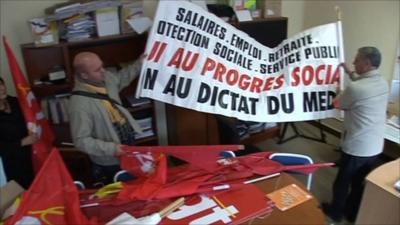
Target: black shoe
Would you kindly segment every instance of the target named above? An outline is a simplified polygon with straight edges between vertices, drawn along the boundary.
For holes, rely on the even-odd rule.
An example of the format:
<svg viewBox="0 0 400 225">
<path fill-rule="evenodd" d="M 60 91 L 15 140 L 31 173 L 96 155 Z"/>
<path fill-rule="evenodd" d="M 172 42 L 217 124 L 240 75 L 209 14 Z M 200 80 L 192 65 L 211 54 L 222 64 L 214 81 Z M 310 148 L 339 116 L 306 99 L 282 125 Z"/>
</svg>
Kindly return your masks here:
<svg viewBox="0 0 400 225">
<path fill-rule="evenodd" d="M 339 222 L 343 219 L 343 215 L 336 213 L 334 211 L 329 203 L 322 203 L 321 206 L 321 208 L 325 215 L 327 216 L 335 222 Z"/>
</svg>

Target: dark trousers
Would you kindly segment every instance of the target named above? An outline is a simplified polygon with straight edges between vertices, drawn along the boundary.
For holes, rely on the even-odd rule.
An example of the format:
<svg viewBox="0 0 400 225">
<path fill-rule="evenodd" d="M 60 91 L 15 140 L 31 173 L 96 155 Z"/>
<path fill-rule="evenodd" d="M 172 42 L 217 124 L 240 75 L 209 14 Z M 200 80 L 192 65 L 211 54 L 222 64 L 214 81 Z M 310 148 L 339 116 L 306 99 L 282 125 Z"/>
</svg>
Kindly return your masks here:
<svg viewBox="0 0 400 225">
<path fill-rule="evenodd" d="M 22 148 L 11 149 L 0 149 L 0 156 L 1 156 L 4 168 L 4 171 L 6 175 L 7 181 L 14 180 L 19 184 L 26 189 L 29 188 L 34 178 L 34 175 L 32 161 L 32 157 L 31 155 L 32 151 L 30 147 L 20 147 Z M 6 150 L 2 152 L 1 150 Z"/>
<path fill-rule="evenodd" d="M 370 157 L 360 157 L 349 155 L 343 152 L 341 157 L 340 162 L 339 170 L 333 185 L 333 198 L 331 204 L 332 209 L 332 213 L 338 216 L 342 216 L 344 215 L 353 220 L 355 219 L 358 211 L 361 200 L 364 187 L 364 182 L 365 178 L 368 174 L 375 166 L 378 155 Z"/>
<path fill-rule="evenodd" d="M 93 163 L 92 166 L 92 172 L 95 183 L 103 183 L 101 184 L 106 185 L 112 183 L 113 183 L 113 178 L 116 173 L 121 170 L 120 166 L 119 165 L 115 165 L 107 166 L 100 165 Z"/>
</svg>

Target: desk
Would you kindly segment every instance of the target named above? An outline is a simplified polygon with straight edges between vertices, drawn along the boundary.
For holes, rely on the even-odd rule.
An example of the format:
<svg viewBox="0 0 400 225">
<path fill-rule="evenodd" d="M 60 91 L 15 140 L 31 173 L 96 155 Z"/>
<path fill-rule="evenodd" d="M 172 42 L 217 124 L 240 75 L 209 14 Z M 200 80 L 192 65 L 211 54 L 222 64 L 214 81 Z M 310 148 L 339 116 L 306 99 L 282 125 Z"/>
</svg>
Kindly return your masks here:
<svg viewBox="0 0 400 225">
<path fill-rule="evenodd" d="M 372 171 L 366 178 L 366 185 L 357 219 L 355 224 L 399 224 L 400 220 L 399 214 L 400 206 L 400 193 L 392 187 L 396 181 L 400 179 L 400 159 L 396 159 L 381 166 Z"/>
<path fill-rule="evenodd" d="M 384 151 L 383 150 L 384 155 L 388 156 L 392 158 L 398 158 L 400 155 L 400 129 L 396 128 L 390 124 L 386 123 L 384 136 L 385 140 Z M 308 121 L 310 124 L 320 128 L 321 125 L 325 132 L 326 131 L 339 138 L 340 138 L 342 130 L 343 130 L 343 120 L 338 118 L 330 118 L 326 119 L 322 119 L 320 124 L 315 123 L 317 122 L 312 121 Z"/>
<path fill-rule="evenodd" d="M 330 118 L 322 120 L 321 124 L 324 129 L 328 132 L 340 138 L 341 133 L 343 129 L 343 119 L 339 118 Z M 400 144 L 400 130 L 391 125 L 387 123 L 385 125 L 385 129 L 384 138 L 389 141 L 399 144 Z M 316 126 L 319 126 L 314 123 L 310 123 Z"/>
<path fill-rule="evenodd" d="M 279 211 L 279 209 L 274 208 L 271 214 L 261 219 L 255 218 L 242 224 L 260 224 L 264 225 L 268 224 L 272 225 L 287 224 L 325 224 L 324 213 L 318 208 L 319 202 L 314 198 L 284 212 Z M 88 217 L 97 216 L 100 222 L 107 222 L 121 213 L 127 211 L 125 212 L 135 211 L 136 209 L 143 210 L 143 203 L 137 202 L 139 203 L 130 203 L 116 207 L 114 206 L 107 206 L 101 207 L 102 209 L 96 207 L 90 208 L 85 208 L 84 212 Z M 302 184 L 293 177 L 287 174 L 283 173 L 280 176 L 255 183 L 262 191 L 266 194 L 285 186 L 295 183 L 304 190 L 307 190 Z M 157 211 L 163 208 L 167 204 L 159 204 L 155 203 L 151 205 L 152 211 Z"/>
<path fill-rule="evenodd" d="M 314 198 L 293 208 L 283 212 L 275 208 L 270 215 L 263 219 L 254 219 L 251 224 L 260 224 L 264 225 L 269 224 L 273 225 L 282 224 L 325 224 L 325 217 L 323 213 L 319 207 L 318 201 Z M 280 188 L 288 185 L 294 183 L 306 191 L 306 187 L 293 177 L 283 172 L 280 176 L 261 182 L 255 184 L 266 193 L 269 193 Z"/>
</svg>

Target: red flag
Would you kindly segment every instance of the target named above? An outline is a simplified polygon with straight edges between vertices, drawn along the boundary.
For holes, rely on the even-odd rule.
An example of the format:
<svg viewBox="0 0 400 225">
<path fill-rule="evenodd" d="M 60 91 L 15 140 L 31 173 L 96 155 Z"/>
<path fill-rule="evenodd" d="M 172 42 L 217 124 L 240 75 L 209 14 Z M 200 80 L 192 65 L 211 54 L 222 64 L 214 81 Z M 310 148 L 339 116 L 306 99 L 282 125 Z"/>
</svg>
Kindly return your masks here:
<svg viewBox="0 0 400 225">
<path fill-rule="evenodd" d="M 6 225 L 17 224 L 44 224 L 49 225 L 58 224 L 94 224 L 93 222 L 88 220 L 82 213 L 80 209 L 80 203 L 78 190 L 74 184 L 72 179 L 66 168 L 64 163 L 57 149 L 53 149 L 45 162 L 28 191 L 23 194 L 21 202 L 14 216 L 5 222 Z"/>
<path fill-rule="evenodd" d="M 335 163 L 313 163 L 315 164 L 299 165 L 285 165 L 283 166 L 285 171 L 294 171 L 299 173 L 308 174 L 312 173 L 319 169 L 320 168 L 326 167 L 330 167 L 335 165 Z"/>
<path fill-rule="evenodd" d="M 53 139 L 54 141 L 53 133 L 51 130 L 47 120 L 44 116 L 34 95 L 20 68 L 14 55 L 4 35 L 3 37 L 3 42 L 5 49 L 10 69 L 12 75 L 20 106 L 26 121 L 28 132 L 37 136 L 38 140 L 32 147 L 32 156 L 34 171 L 37 173 L 49 154 L 52 147 Z"/>
<path fill-rule="evenodd" d="M 191 146 L 123 146 L 123 150 L 127 153 L 121 157 L 121 167 L 124 169 L 137 174 L 138 172 L 138 167 L 141 167 L 144 172 L 143 168 L 147 168 L 146 164 L 151 164 L 152 159 L 151 155 L 155 154 L 164 153 L 174 156 L 191 164 L 192 165 L 209 172 L 213 172 L 219 169 L 220 166 L 218 165 L 217 161 L 220 157 L 220 153 L 224 151 L 234 151 L 242 149 L 242 145 L 195 145 Z"/>
<path fill-rule="evenodd" d="M 148 199 L 165 199 L 189 195 L 196 193 L 200 193 L 214 191 L 213 187 L 229 183 L 234 187 L 243 186 L 238 184 L 246 178 L 258 175 L 264 176 L 287 170 L 303 172 L 310 172 L 322 167 L 331 166 L 331 163 L 304 165 L 286 166 L 267 158 L 272 152 L 259 152 L 239 157 L 231 158 L 224 160 L 218 160 L 219 167 L 217 171 L 210 172 L 191 165 L 186 165 L 172 168 L 167 171 L 167 181 L 163 185 L 159 183 L 147 193 L 140 190 L 146 190 L 146 186 L 147 179 L 143 177 L 140 179 L 124 184 L 122 191 L 118 195 L 118 199 L 144 200 Z M 162 147 L 158 148 L 151 147 L 153 152 L 164 151 Z M 171 154 L 175 151 L 170 148 L 167 152 Z M 204 164 L 211 165 L 208 162 Z"/>
<path fill-rule="evenodd" d="M 138 177 L 147 177 L 148 173 L 152 172 L 152 170 L 156 167 L 156 163 L 157 159 L 161 156 L 161 153 L 151 152 L 138 152 L 134 151 L 136 152 L 130 152 L 129 154 L 125 154 L 120 157 L 120 160 L 121 168 Z"/>
<path fill-rule="evenodd" d="M 128 186 L 124 185 L 122 192 L 123 192 L 122 196 L 129 196 L 129 199 L 137 199 L 142 200 L 153 199 L 161 189 L 163 189 L 165 184 L 167 180 L 167 162 L 165 154 L 160 154 L 156 162 L 156 167 L 152 169 L 149 173 L 147 178 L 143 177 L 140 178 L 135 181 L 131 182 Z M 122 197 L 121 199 L 126 199 L 126 197 Z"/>
</svg>

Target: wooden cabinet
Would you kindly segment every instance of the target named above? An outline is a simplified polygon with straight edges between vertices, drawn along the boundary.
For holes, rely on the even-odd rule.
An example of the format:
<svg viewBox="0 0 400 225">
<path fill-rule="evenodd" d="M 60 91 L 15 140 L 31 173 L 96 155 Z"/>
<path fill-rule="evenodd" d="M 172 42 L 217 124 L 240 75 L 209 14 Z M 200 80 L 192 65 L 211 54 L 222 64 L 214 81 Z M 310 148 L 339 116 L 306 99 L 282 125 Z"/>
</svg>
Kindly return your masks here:
<svg viewBox="0 0 400 225">
<path fill-rule="evenodd" d="M 201 145 L 208 144 L 212 145 L 219 144 L 219 137 L 218 128 L 215 117 L 211 114 L 204 113 L 175 106 L 171 105 L 167 105 L 166 109 L 167 117 L 168 141 L 168 145 Z"/>
<path fill-rule="evenodd" d="M 220 144 L 219 131 L 215 115 L 204 113 L 169 105 L 166 108 L 168 131 L 168 140 L 170 145 L 189 145 L 212 144 Z M 283 17 L 278 17 L 246 22 L 236 24 L 237 28 L 245 32 L 262 44 L 269 47 L 275 47 L 283 40 L 287 38 L 287 18 Z M 240 141 L 243 144 L 251 144 L 270 138 L 272 138 L 279 135 L 279 126 L 277 126 L 252 135 Z"/>
<path fill-rule="evenodd" d="M 275 47 L 279 44 L 285 39 L 287 38 L 287 25 L 288 19 L 285 17 L 273 17 L 275 18 L 261 19 L 253 21 L 241 22 L 237 25 L 237 28 L 243 31 L 260 43 L 266 46 L 271 48 Z"/>
<path fill-rule="evenodd" d="M 76 42 L 64 43 L 43 47 L 37 47 L 32 44 L 25 44 L 21 45 L 22 52 L 26 67 L 27 74 L 30 84 L 35 95 L 39 100 L 45 100 L 61 94 L 69 93 L 72 90 L 74 82 L 73 59 L 79 52 L 86 51 L 90 51 L 98 54 L 103 61 L 105 68 L 112 67 L 119 69 L 121 63 L 126 63 L 131 62 L 139 57 L 144 51 L 147 35 L 118 35 Z M 63 147 L 63 142 L 72 143 L 69 124 L 68 122 L 62 122 L 60 123 L 51 123 L 56 140 L 54 145 L 58 146 L 68 169 L 75 180 L 79 180 L 85 183 L 90 188 L 92 184 L 91 175 L 91 162 L 88 156 L 84 153 L 76 150 L 75 148 Z M 151 102 L 137 107 L 131 107 L 127 100 L 127 96 L 133 95 L 137 84 L 137 79 L 120 92 L 121 99 L 132 115 L 136 119 L 151 118 L 154 135 L 135 140 L 137 145 L 158 145 L 157 126 L 155 115 L 154 101 L 149 101 Z M 41 80 L 48 80 L 49 72 L 59 68 L 65 72 L 65 78 L 60 82 L 49 84 L 36 84 Z"/>
<path fill-rule="evenodd" d="M 110 67 L 119 69 L 121 63 L 126 63 L 131 62 L 139 57 L 144 51 L 147 35 L 139 35 L 127 34 L 125 35 L 120 35 L 91 39 L 83 41 L 64 43 L 43 47 L 37 47 L 32 44 L 25 44 L 21 45 L 24 60 L 29 81 L 35 96 L 40 100 L 68 93 L 72 90 L 74 81 L 74 73 L 72 63 L 74 58 L 79 52 L 86 51 L 90 51 L 98 54 L 103 61 L 105 68 Z M 154 135 L 137 140 L 137 143 L 141 145 L 156 145 L 158 142 L 154 104 L 151 100 L 150 103 L 139 107 L 128 107 L 129 110 L 135 119 L 142 119 L 148 117 L 152 118 L 152 126 Z M 63 142 L 71 142 L 71 137 L 68 123 L 63 122 L 52 125 L 56 138 L 56 145 L 60 145 Z M 62 82 L 52 83 L 44 83 L 38 84 L 39 81 L 48 80 L 49 72 L 53 71 L 56 69 L 65 71 L 65 78 Z M 136 82 L 133 82 L 121 92 L 121 98 L 126 106 L 129 106 L 126 97 L 133 94 L 136 87 Z"/>
</svg>

